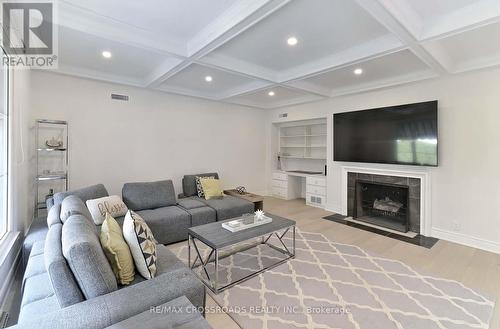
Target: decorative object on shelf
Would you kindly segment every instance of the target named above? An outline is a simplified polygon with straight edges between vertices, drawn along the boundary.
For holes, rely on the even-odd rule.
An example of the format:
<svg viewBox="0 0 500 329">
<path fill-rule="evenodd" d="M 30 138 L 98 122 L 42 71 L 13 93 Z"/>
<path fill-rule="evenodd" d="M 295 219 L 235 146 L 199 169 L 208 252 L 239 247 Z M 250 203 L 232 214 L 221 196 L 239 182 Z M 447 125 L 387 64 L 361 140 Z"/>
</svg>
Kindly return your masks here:
<svg viewBox="0 0 500 329">
<path fill-rule="evenodd" d="M 282 170 L 281 157 L 281 152 L 278 152 L 277 157 L 278 162 L 277 163 L 277 170 Z"/>
<path fill-rule="evenodd" d="M 236 188 L 236 189 L 238 193 L 244 195 L 242 194 L 246 194 L 246 188 L 243 186 L 239 186 L 237 187 Z"/>
<path fill-rule="evenodd" d="M 259 210 L 255 211 L 255 218 L 258 220 L 262 220 L 265 216 L 265 212 L 262 210 Z"/>
<path fill-rule="evenodd" d="M 46 140 L 45 143 L 47 147 L 54 149 L 61 148 L 63 145 L 63 141 L 59 140 L 54 137 L 53 136 L 50 140 Z"/>
<path fill-rule="evenodd" d="M 54 193 L 54 189 L 50 188 L 48 193 L 45 197 L 46 202 L 48 199 L 53 197 Z"/>
</svg>

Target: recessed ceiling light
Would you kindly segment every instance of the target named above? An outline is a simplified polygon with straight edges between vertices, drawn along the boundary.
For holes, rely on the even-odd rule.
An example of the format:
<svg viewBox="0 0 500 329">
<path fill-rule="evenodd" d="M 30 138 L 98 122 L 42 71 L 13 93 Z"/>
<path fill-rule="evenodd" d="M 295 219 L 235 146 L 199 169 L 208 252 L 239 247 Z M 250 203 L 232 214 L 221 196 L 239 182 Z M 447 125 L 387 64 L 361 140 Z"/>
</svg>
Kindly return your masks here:
<svg viewBox="0 0 500 329">
<path fill-rule="evenodd" d="M 103 51 L 102 54 L 103 57 L 106 58 L 110 58 L 112 57 L 112 53 L 109 51 Z"/>
<path fill-rule="evenodd" d="M 357 68 L 354 70 L 354 74 L 357 75 L 361 75 L 363 73 L 363 69 L 361 68 Z"/>
<path fill-rule="evenodd" d="M 206 82 L 212 82 L 213 78 L 210 76 L 206 76 L 205 79 Z"/>
<path fill-rule="evenodd" d="M 295 37 L 289 37 L 287 40 L 288 45 L 293 46 L 295 46 L 298 42 L 297 38 Z"/>
<path fill-rule="evenodd" d="M 272 97 L 273 95 L 274 97 L 275 93 L 274 91 L 270 91 L 269 90 L 268 95 Z"/>
</svg>

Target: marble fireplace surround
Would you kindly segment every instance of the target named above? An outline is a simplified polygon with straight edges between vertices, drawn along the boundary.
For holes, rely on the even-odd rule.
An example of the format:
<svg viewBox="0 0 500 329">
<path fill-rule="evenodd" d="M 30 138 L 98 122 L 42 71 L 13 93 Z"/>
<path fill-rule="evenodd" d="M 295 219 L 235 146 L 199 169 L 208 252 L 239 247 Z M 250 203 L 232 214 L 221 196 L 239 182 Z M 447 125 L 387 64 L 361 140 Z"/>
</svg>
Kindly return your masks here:
<svg viewBox="0 0 500 329">
<path fill-rule="evenodd" d="M 406 177 L 420 179 L 420 232 L 415 232 L 425 236 L 431 236 L 431 229 L 432 225 L 431 218 L 431 201 L 430 178 L 430 173 L 425 168 L 411 169 L 399 169 L 371 168 L 359 166 L 341 166 L 341 189 L 342 211 L 343 216 L 348 214 L 348 174 L 351 173 L 366 174 L 388 176 Z"/>
</svg>

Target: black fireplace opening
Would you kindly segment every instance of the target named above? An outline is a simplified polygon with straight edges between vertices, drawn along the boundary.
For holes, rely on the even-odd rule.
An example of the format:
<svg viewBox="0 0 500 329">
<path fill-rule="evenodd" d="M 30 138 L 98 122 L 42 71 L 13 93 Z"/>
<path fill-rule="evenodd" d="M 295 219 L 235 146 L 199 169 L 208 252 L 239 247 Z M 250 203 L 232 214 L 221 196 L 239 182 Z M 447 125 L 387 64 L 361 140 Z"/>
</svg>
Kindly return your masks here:
<svg viewBox="0 0 500 329">
<path fill-rule="evenodd" d="M 354 212 L 354 219 L 371 224 L 406 233 L 409 231 L 409 185 L 403 185 L 374 182 L 361 180 L 356 180 L 355 189 Z"/>
</svg>

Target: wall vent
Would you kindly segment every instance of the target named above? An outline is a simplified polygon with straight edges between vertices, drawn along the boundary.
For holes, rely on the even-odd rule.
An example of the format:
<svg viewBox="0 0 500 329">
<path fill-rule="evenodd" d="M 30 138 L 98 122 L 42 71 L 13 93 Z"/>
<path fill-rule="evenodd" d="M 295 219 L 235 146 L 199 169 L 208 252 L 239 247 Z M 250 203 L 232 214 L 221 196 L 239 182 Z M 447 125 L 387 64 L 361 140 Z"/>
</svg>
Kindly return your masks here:
<svg viewBox="0 0 500 329">
<path fill-rule="evenodd" d="M 280 119 L 281 118 L 287 118 L 288 117 L 288 113 L 282 113 L 278 115 Z"/>
<path fill-rule="evenodd" d="M 116 94 L 112 93 L 111 95 L 111 99 L 115 100 L 128 101 L 129 101 L 129 96 L 127 95 Z"/>
</svg>

